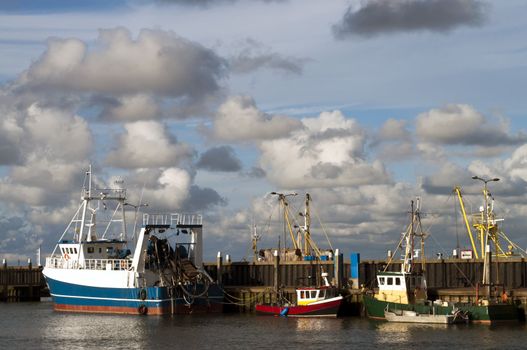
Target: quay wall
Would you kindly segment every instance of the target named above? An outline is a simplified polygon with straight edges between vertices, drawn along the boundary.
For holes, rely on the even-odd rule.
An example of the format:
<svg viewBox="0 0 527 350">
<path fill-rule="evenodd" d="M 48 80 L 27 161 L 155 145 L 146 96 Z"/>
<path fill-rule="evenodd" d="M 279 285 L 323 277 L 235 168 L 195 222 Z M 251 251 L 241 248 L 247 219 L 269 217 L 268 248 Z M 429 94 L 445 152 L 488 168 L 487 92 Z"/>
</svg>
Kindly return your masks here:
<svg viewBox="0 0 527 350">
<path fill-rule="evenodd" d="M 8 302 L 29 301 L 39 301 L 41 296 L 46 296 L 45 282 L 41 268 L 34 268 L 31 266 L 18 267 L 5 266 L 0 269 L 0 301 Z"/>
<path fill-rule="evenodd" d="M 335 276 L 335 261 L 325 261 L 317 262 L 309 261 L 279 262 L 279 286 L 290 287 L 312 284 L 308 281 L 316 282 L 316 278 L 320 278 L 321 269 L 328 273 L 328 280 L 334 280 L 339 277 L 342 287 L 358 288 L 362 285 L 368 288 L 375 288 L 377 271 L 384 269 L 387 263 L 385 260 L 369 260 L 361 261 L 359 267 L 359 285 L 354 287 L 351 283 L 351 269 L 349 261 L 343 261 L 340 276 Z M 480 259 L 465 260 L 459 259 L 428 260 L 425 265 L 428 287 L 432 289 L 464 288 L 473 287 L 481 280 L 484 262 Z M 275 262 L 222 262 L 221 267 L 221 278 L 223 285 L 228 287 L 239 286 L 251 287 L 262 286 L 274 286 L 274 280 Z M 527 259 L 519 258 L 507 258 L 492 262 L 492 279 L 507 289 L 527 288 Z M 218 263 L 205 263 L 205 269 L 214 279 L 218 280 Z M 387 271 L 400 271 L 401 261 L 394 261 L 388 266 Z M 416 270 L 422 271 L 421 264 L 416 264 Z"/>
<path fill-rule="evenodd" d="M 328 279 L 350 293 L 354 301 L 360 300 L 358 291 L 363 286 L 370 289 L 376 288 L 376 274 L 386 266 L 386 260 L 365 260 L 360 262 L 358 283 L 352 284 L 350 261 L 346 261 L 340 256 L 336 260 L 316 262 L 312 261 L 230 262 L 217 261 L 204 263 L 205 268 L 214 280 L 220 279 L 225 289 L 234 296 L 246 300 L 270 300 L 277 285 L 281 288 L 293 299 L 295 286 L 319 284 L 322 271 L 328 273 Z M 428 287 L 431 293 L 444 299 L 459 300 L 472 300 L 475 296 L 475 287 L 481 278 L 483 264 L 482 260 L 441 259 L 427 261 L 425 265 Z M 0 301 L 13 301 L 38 300 L 40 296 L 47 296 L 45 282 L 39 267 L 25 267 L 5 266 L 0 268 Z M 492 265 L 493 280 L 498 281 L 498 289 L 506 289 L 514 299 L 521 300 L 523 304 L 527 304 L 527 259 L 519 258 L 495 259 Z M 386 269 L 393 272 L 400 269 L 400 261 L 395 261 Z M 421 265 L 416 265 L 419 271 Z"/>
<path fill-rule="evenodd" d="M 274 291 L 277 285 L 281 287 L 287 299 L 294 302 L 295 298 L 294 287 L 315 283 L 315 276 L 320 276 L 320 271 L 328 272 L 328 280 L 340 283 L 343 293 L 347 295 L 344 314 L 353 315 L 362 314 L 361 293 L 362 286 L 368 289 L 375 289 L 377 271 L 384 269 L 387 264 L 386 260 L 370 260 L 359 262 L 359 280 L 357 285 L 353 285 L 351 277 L 351 268 L 349 260 L 343 262 L 339 273 L 335 261 L 312 262 L 308 261 L 286 262 L 248 262 L 206 263 L 205 268 L 214 280 L 220 278 L 226 292 L 226 302 L 232 305 L 231 310 L 246 312 L 252 311 L 256 303 L 273 301 L 276 297 Z M 483 260 L 441 259 L 426 261 L 425 266 L 430 297 L 449 301 L 476 302 L 476 285 L 482 280 Z M 520 258 L 509 258 L 494 261 L 492 265 L 492 276 L 497 283 L 496 290 L 500 293 L 504 288 L 511 299 L 527 306 L 527 260 Z M 401 261 L 395 261 L 388 266 L 387 271 L 400 271 Z M 421 265 L 417 265 L 416 270 L 422 271 Z"/>
</svg>

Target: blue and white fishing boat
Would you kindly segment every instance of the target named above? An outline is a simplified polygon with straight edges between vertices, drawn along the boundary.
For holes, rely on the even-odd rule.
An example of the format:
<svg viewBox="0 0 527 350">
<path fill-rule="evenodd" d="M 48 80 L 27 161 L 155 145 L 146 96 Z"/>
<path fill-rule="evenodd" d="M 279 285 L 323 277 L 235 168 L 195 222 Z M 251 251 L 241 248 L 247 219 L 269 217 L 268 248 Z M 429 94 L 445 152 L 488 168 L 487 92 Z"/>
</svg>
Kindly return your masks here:
<svg viewBox="0 0 527 350">
<path fill-rule="evenodd" d="M 222 312 L 223 291 L 202 268 L 202 215 L 162 214 L 143 214 L 140 232 L 132 237 L 133 251 L 129 248 L 125 215 L 130 204 L 126 203 L 126 190 L 122 188 L 108 189 L 97 189 L 92 187 L 92 173 L 91 166 L 86 176 L 79 207 L 57 244 L 52 254 L 47 258 L 43 273 L 54 303 L 54 309 L 60 311 L 161 315 L 197 312 Z M 97 214 L 108 209 L 111 202 L 115 203 L 115 207 L 103 224 L 96 222 Z M 141 205 L 135 205 L 135 217 Z"/>
</svg>

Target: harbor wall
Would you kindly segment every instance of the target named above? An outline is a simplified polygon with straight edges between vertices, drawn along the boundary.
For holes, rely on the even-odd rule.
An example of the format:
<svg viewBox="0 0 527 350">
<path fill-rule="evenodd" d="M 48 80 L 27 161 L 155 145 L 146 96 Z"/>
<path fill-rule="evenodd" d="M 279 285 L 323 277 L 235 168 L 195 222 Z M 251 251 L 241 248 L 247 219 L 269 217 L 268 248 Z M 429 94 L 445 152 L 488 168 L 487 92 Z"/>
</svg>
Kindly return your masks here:
<svg viewBox="0 0 527 350">
<path fill-rule="evenodd" d="M 360 262 L 358 283 L 352 278 L 350 260 L 341 263 L 340 275 L 335 261 L 323 261 L 319 262 L 303 261 L 278 263 L 274 262 L 246 262 L 206 263 L 205 268 L 214 279 L 220 277 L 226 292 L 226 302 L 231 305 L 231 310 L 246 312 L 252 311 L 256 303 L 275 301 L 276 280 L 278 276 L 278 285 L 283 291 L 288 300 L 295 302 L 295 286 L 314 284 L 315 276 L 319 276 L 322 270 L 328 273 L 328 277 L 335 285 L 338 280 L 346 297 L 346 303 L 343 314 L 358 315 L 363 312 L 361 297 L 363 287 L 367 289 L 375 289 L 377 272 L 384 269 L 388 262 L 384 260 L 369 260 Z M 449 301 L 468 302 L 476 302 L 477 298 L 476 285 L 482 280 L 483 260 L 439 259 L 426 261 L 425 266 L 430 297 Z M 502 260 L 494 261 L 492 265 L 492 275 L 497 284 L 495 288 L 499 296 L 505 288 L 511 300 L 527 306 L 527 260 L 520 258 L 510 258 Z M 392 261 L 386 271 L 400 271 L 401 261 Z M 418 271 L 422 270 L 422 265 L 415 265 Z"/>
<path fill-rule="evenodd" d="M 429 260 L 425 264 L 428 288 L 433 289 L 463 288 L 474 287 L 481 282 L 483 270 L 483 259 L 477 259 L 466 260 L 462 259 L 438 259 L 436 260 Z M 522 258 L 506 258 L 499 259 L 493 258 L 493 262 L 491 268 L 492 275 L 491 280 L 506 289 L 527 288 L 527 260 Z M 361 261 L 359 275 L 360 284 L 370 288 L 376 286 L 375 283 L 377 271 L 384 269 L 387 263 L 383 260 Z M 388 266 L 387 271 L 400 271 L 401 261 L 396 261 Z M 416 270 L 421 271 L 422 269 L 421 264 L 416 264 Z"/>
<path fill-rule="evenodd" d="M 318 262 L 310 261 L 278 262 L 279 286 L 292 287 L 303 285 L 316 284 L 322 270 L 327 273 L 330 281 L 340 280 L 341 286 L 358 289 L 363 285 L 368 288 L 375 288 L 377 271 L 384 269 L 387 264 L 386 260 L 371 260 L 361 261 L 359 265 L 359 272 L 358 285 L 352 285 L 350 261 L 343 261 L 340 276 L 335 276 L 335 260 Z M 428 287 L 432 289 L 441 289 L 474 287 L 480 282 L 483 269 L 483 261 L 475 259 L 470 260 L 454 259 L 428 260 L 425 265 Z M 258 286 L 275 286 L 275 262 L 221 262 L 221 280 L 224 286 L 230 287 L 237 286 L 253 287 Z M 492 261 L 492 279 L 507 289 L 527 288 L 527 259 L 519 258 L 509 258 Z M 216 281 L 218 277 L 218 263 L 205 263 L 205 269 Z M 401 261 L 394 261 L 387 267 L 387 271 L 400 271 Z M 422 270 L 421 264 L 414 265 L 418 272 Z"/>
<path fill-rule="evenodd" d="M 3 266 L 0 270 L 0 301 L 8 302 L 29 301 L 39 301 L 40 297 L 46 295 L 45 287 L 45 283 L 41 268 L 34 268 L 31 266 L 17 267 Z"/>
<path fill-rule="evenodd" d="M 345 261 L 341 255 L 333 260 L 316 262 L 312 261 L 231 262 L 220 259 L 215 262 L 206 262 L 204 267 L 214 280 L 220 280 L 225 289 L 233 297 L 227 301 L 246 306 L 242 309 L 250 309 L 253 302 L 270 301 L 274 296 L 274 292 L 278 286 L 293 300 L 295 286 L 321 284 L 321 272 L 327 272 L 329 281 L 350 293 L 352 302 L 359 302 L 361 286 L 374 290 L 377 271 L 382 270 L 388 263 L 384 260 L 366 260 L 360 262 L 358 282 L 353 283 L 349 259 Z M 483 260 L 440 259 L 427 261 L 425 265 L 429 292 L 446 300 L 459 301 L 472 300 L 476 297 L 475 287 L 482 277 Z M 15 301 L 38 300 L 40 296 L 47 296 L 45 283 L 40 268 L 5 266 L 0 268 L 0 301 Z M 527 260 L 522 258 L 495 259 L 492 265 L 493 280 L 498 281 L 497 290 L 505 289 L 513 300 L 520 300 L 525 306 L 527 302 Z M 400 261 L 395 261 L 388 266 L 387 271 L 396 271 L 400 269 Z M 421 269 L 421 265 L 416 265 L 417 270 Z"/>
</svg>

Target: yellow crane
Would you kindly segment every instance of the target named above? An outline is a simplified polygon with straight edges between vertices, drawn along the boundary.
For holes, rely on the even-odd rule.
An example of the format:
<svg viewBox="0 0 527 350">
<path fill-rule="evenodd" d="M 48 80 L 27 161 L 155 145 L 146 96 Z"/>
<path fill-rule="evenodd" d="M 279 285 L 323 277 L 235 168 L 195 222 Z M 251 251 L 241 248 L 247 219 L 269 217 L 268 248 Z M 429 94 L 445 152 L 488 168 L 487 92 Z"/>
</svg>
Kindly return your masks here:
<svg viewBox="0 0 527 350">
<path fill-rule="evenodd" d="M 460 205 L 460 206 L 464 221 L 471 244 L 476 259 L 479 259 L 478 250 L 477 250 L 472 232 L 466 212 L 464 203 L 463 198 L 461 192 L 461 188 L 457 185 L 454 189 L 457 195 Z"/>
<path fill-rule="evenodd" d="M 469 215 L 467 215 L 460 186 L 455 186 L 454 191 L 458 198 L 465 225 L 471 244 L 475 258 L 483 257 L 485 253 L 485 246 L 490 238 L 495 248 L 494 254 L 499 257 L 509 257 L 514 255 L 513 249 L 523 256 L 527 253 L 508 238 L 505 233 L 499 229 L 498 222 L 504 220 L 496 218 L 493 209 L 493 200 L 489 192 L 485 186 L 483 193 L 485 200 L 485 204 L 479 212 L 470 215 L 472 225 L 476 230 L 480 246 L 479 253 L 478 251 L 469 220 Z M 504 239 L 508 244 L 508 251 L 504 251 L 500 242 L 500 237 Z M 489 204 L 489 197 L 491 200 Z"/>
</svg>

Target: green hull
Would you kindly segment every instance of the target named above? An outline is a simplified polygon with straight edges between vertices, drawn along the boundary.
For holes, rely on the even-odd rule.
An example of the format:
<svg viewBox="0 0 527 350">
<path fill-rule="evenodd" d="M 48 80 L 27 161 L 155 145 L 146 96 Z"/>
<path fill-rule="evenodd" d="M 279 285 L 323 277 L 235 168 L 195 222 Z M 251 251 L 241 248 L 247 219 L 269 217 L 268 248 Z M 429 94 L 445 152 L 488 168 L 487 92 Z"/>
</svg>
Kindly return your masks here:
<svg viewBox="0 0 527 350">
<path fill-rule="evenodd" d="M 394 310 L 408 310 L 415 311 L 421 314 L 433 314 L 444 315 L 451 314 L 453 309 L 455 308 L 468 313 L 471 322 L 478 323 L 493 323 L 511 321 L 518 321 L 520 311 L 515 305 L 509 304 L 476 305 L 460 303 L 445 307 L 441 306 L 434 306 L 419 304 L 404 304 L 394 303 L 378 300 L 373 297 L 368 295 L 363 295 L 363 302 L 368 317 L 376 319 L 385 319 L 384 314 L 385 309 Z"/>
<path fill-rule="evenodd" d="M 376 319 L 385 319 L 384 315 L 384 311 L 388 308 L 390 310 L 400 310 L 415 311 L 420 314 L 430 314 L 447 315 L 452 313 L 453 307 L 451 306 L 446 307 L 440 306 L 435 306 L 433 311 L 432 306 L 428 305 L 420 304 L 405 304 L 395 303 L 378 300 L 373 297 L 368 295 L 363 295 L 363 301 L 367 315 L 368 317 Z"/>
</svg>

